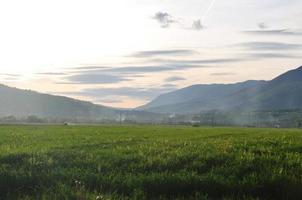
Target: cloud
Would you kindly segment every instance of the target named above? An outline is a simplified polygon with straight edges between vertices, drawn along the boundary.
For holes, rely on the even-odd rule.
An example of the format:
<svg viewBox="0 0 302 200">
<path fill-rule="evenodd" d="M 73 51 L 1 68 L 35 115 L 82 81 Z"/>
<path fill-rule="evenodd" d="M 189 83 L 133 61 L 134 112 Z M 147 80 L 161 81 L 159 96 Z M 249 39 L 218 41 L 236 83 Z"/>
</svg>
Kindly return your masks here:
<svg viewBox="0 0 302 200">
<path fill-rule="evenodd" d="M 58 82 L 61 84 L 95 84 L 118 83 L 124 81 L 129 81 L 135 78 L 139 78 L 143 77 L 148 73 L 156 73 L 174 71 L 182 71 L 191 69 L 204 68 L 208 68 L 213 66 L 207 64 L 221 64 L 238 62 L 244 60 L 241 58 L 236 59 L 230 58 L 228 59 L 216 59 L 194 60 L 185 60 L 163 59 L 154 59 L 146 61 L 156 63 L 153 65 L 141 65 L 109 67 L 101 67 L 99 68 L 96 66 L 92 68 L 88 67 L 89 68 L 82 67 L 83 70 L 76 70 L 74 75 L 63 77 L 68 81 L 64 82 Z M 181 77 L 174 77 L 169 80 L 176 79 L 173 81 L 181 80 L 185 80 Z"/>
<path fill-rule="evenodd" d="M 5 77 L 3 78 L 2 79 L 2 80 L 7 81 L 16 81 L 21 80 L 17 77 Z"/>
<path fill-rule="evenodd" d="M 302 32 L 300 31 L 293 31 L 289 29 L 278 29 L 274 30 L 257 30 L 243 31 L 243 33 L 253 35 L 261 35 L 266 36 L 264 35 L 272 36 L 270 35 L 283 36 L 302 36 Z"/>
<path fill-rule="evenodd" d="M 230 72 L 222 72 L 220 73 L 211 73 L 210 76 L 223 76 L 236 75 L 236 73 Z"/>
<path fill-rule="evenodd" d="M 110 69 L 104 70 L 102 71 L 108 72 L 125 73 L 125 74 L 142 73 L 155 72 L 172 71 L 177 69 L 177 66 L 163 65 L 156 65 L 152 66 L 131 66 L 119 67 L 115 67 Z M 184 66 L 180 67 L 182 68 L 186 67 Z"/>
<path fill-rule="evenodd" d="M 60 81 L 56 82 L 58 84 L 114 84 L 118 83 L 131 81 L 135 80 L 139 78 L 143 78 L 148 75 L 155 73 L 171 72 L 175 71 L 176 72 L 188 70 L 192 69 L 209 68 L 214 66 L 217 67 L 217 64 L 221 64 L 239 62 L 244 61 L 248 58 L 238 58 L 204 59 L 194 59 L 180 60 L 160 58 L 151 58 L 144 61 L 146 63 L 153 63 L 149 65 L 141 65 L 137 64 L 131 65 L 119 65 L 110 67 L 108 66 L 96 65 L 92 66 L 72 68 L 71 71 L 66 71 L 67 75 L 62 77 Z M 194 54 L 196 51 L 188 50 L 167 50 L 165 51 L 141 51 L 136 53 L 135 56 L 147 56 L 151 57 L 154 55 L 159 55 Z M 166 79 L 165 82 L 174 82 L 183 80 L 187 80 L 184 77 L 173 76 Z M 59 75 L 59 73 L 39 73 L 45 75 Z"/>
<path fill-rule="evenodd" d="M 146 100 L 149 100 L 161 94 L 172 91 L 172 90 L 176 89 L 175 87 L 171 86 L 169 87 L 150 88 L 138 87 L 129 87 L 109 88 L 90 88 L 77 92 L 67 92 L 61 93 L 59 94 L 70 95 L 77 95 L 90 97 L 97 98 L 99 97 L 104 98 L 112 96 L 121 97 L 127 97 Z"/>
<path fill-rule="evenodd" d="M 201 22 L 201 20 L 195 20 L 194 22 L 193 20 L 192 29 L 195 30 L 202 30 L 204 28 Z"/>
<path fill-rule="evenodd" d="M 177 85 L 173 84 L 164 84 L 160 87 L 167 88 L 177 88 Z"/>
<path fill-rule="evenodd" d="M 16 81 L 20 80 L 21 76 L 20 74 L 3 73 L 0 73 L 0 79 L 3 81 Z"/>
<path fill-rule="evenodd" d="M 178 76 L 173 76 L 168 78 L 167 79 L 166 77 L 165 82 L 174 82 L 178 81 L 187 80 L 185 78 Z"/>
<path fill-rule="evenodd" d="M 265 23 L 261 22 L 263 23 L 259 23 L 258 26 L 260 29 L 267 29 L 268 27 Z"/>
<path fill-rule="evenodd" d="M 166 12 L 157 12 L 152 18 L 158 22 L 161 26 L 162 28 L 166 28 L 170 27 L 170 24 L 175 23 L 178 21 L 174 20 L 172 16 Z"/>
<path fill-rule="evenodd" d="M 185 56 L 197 54 L 197 52 L 192 50 L 157 50 L 153 51 L 140 51 L 135 53 L 131 55 L 131 57 L 140 58 L 145 58 L 159 56 Z"/>
<path fill-rule="evenodd" d="M 95 101 L 95 102 L 102 103 L 106 103 L 110 104 L 115 103 L 122 103 L 123 101 L 124 100 L 114 99 L 98 99 L 96 100 Z"/>
<path fill-rule="evenodd" d="M 190 69 L 203 68 L 209 66 L 203 66 L 198 64 L 174 63 L 169 64 L 163 64 L 143 66 L 125 66 L 106 68 L 96 68 L 91 70 L 77 71 L 72 75 L 62 77 L 62 81 L 56 82 L 58 84 L 111 84 L 134 80 L 136 78 L 141 78 L 145 77 L 149 73 L 156 73 L 172 71 L 181 71 Z"/>
<path fill-rule="evenodd" d="M 190 64 L 218 64 L 231 63 L 244 61 L 244 59 L 240 58 L 229 58 L 225 59 L 211 59 L 197 60 L 193 60 L 183 61 Z"/>
<path fill-rule="evenodd" d="M 117 67 L 113 67 L 109 69 L 99 70 L 93 72 L 100 73 L 112 73 L 116 74 L 118 73 L 127 76 L 137 76 L 137 74 L 146 73 L 153 73 L 169 71 L 175 71 L 191 69 L 195 68 L 199 68 L 208 67 L 194 64 L 180 63 L 175 62 L 175 63 L 160 64 L 156 65 L 142 66 L 127 66 Z"/>
<path fill-rule="evenodd" d="M 251 53 L 250 54 L 246 54 L 248 57 L 253 58 L 259 58 L 257 59 L 266 58 L 272 58 L 276 59 L 281 58 L 279 59 L 290 58 L 301 58 L 301 56 L 298 56 L 290 54 L 272 53 Z"/>
<path fill-rule="evenodd" d="M 166 12 L 158 12 L 151 18 L 155 20 L 160 24 L 162 28 L 169 28 L 171 24 L 176 23 L 180 24 L 182 28 L 182 29 L 187 30 L 197 30 L 197 31 L 201 30 L 205 28 L 203 25 L 202 20 L 200 19 L 193 20 L 191 27 L 187 27 L 190 26 L 182 19 L 181 18 L 176 20 L 173 16 Z"/>
<path fill-rule="evenodd" d="M 172 65 L 174 64 L 183 65 L 198 65 L 203 64 L 201 65 L 208 64 L 219 64 L 232 63 L 245 61 L 245 59 L 241 58 L 219 58 L 215 59 L 197 59 L 191 60 L 193 59 L 187 60 L 183 60 L 165 59 L 155 59 L 151 60 L 154 62 L 163 63 L 168 63 Z M 205 67 L 204 65 L 203 67 Z"/>
<path fill-rule="evenodd" d="M 106 66 L 100 66 L 94 65 L 96 66 L 88 66 L 76 67 L 70 68 L 73 70 L 88 70 L 101 69 L 105 69 L 110 67 Z"/>
<path fill-rule="evenodd" d="M 0 73 L 0 76 L 13 77 L 19 77 L 22 75 L 18 74 L 4 73 Z"/>
<path fill-rule="evenodd" d="M 118 83 L 124 81 L 128 81 L 131 79 L 107 74 L 89 73 L 82 73 L 84 74 L 80 74 L 74 75 L 67 77 L 68 82 L 60 82 L 60 84 L 105 84 Z"/>
<path fill-rule="evenodd" d="M 59 72 L 40 72 L 42 73 L 35 73 L 38 75 L 55 76 L 66 75 L 67 75 L 67 73 Z"/>
<path fill-rule="evenodd" d="M 294 50 L 301 49 L 302 47 L 302 45 L 300 44 L 283 43 L 277 42 L 248 42 L 246 43 L 240 43 L 236 45 L 235 46 L 244 48 L 250 50 L 272 51 L 285 50 Z"/>
</svg>

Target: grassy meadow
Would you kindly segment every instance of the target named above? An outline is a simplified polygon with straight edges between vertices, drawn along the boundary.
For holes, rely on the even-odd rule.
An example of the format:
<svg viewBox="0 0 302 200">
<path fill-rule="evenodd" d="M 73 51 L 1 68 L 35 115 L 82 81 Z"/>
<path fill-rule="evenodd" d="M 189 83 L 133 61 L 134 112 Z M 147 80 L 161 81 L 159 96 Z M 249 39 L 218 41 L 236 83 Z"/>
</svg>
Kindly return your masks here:
<svg viewBox="0 0 302 200">
<path fill-rule="evenodd" d="M 54 200 L 73 199 L 77 200 L 92 199 L 135 199 L 139 200 L 148 199 L 302 199 L 302 130 L 296 129 L 223 128 L 168 126 L 16 126 L 0 126 L 0 199 L 45 199 Z"/>
</svg>

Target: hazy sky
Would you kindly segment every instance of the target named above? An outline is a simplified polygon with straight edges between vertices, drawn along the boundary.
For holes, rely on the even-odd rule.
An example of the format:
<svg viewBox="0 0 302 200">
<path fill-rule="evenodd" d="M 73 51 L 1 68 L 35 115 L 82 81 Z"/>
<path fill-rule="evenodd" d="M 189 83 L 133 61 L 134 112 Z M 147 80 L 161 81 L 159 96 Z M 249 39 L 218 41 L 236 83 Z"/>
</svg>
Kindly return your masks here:
<svg viewBox="0 0 302 200">
<path fill-rule="evenodd" d="M 42 92 L 68 96 L 116 107 L 135 107 L 143 104 L 163 93 L 194 84 L 221 83 L 230 83 L 253 79 L 270 79 L 288 70 L 302 65 L 302 0 L 296 0 L 126 0 L 81 0 L 26 0 L 0 1 L 0 83 L 21 88 L 36 90 Z"/>
</svg>

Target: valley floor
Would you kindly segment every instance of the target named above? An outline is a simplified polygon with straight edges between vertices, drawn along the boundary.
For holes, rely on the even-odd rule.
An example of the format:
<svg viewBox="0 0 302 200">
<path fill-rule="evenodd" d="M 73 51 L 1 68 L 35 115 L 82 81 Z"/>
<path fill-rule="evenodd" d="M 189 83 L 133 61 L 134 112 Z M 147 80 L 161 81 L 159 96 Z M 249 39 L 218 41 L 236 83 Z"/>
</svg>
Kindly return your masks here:
<svg viewBox="0 0 302 200">
<path fill-rule="evenodd" d="M 293 129 L 211 128 L 204 127 L 200 128 L 176 126 L 132 126 L 0 126 L 0 199 L 79 199 L 161 199 L 302 199 L 302 130 Z"/>
</svg>

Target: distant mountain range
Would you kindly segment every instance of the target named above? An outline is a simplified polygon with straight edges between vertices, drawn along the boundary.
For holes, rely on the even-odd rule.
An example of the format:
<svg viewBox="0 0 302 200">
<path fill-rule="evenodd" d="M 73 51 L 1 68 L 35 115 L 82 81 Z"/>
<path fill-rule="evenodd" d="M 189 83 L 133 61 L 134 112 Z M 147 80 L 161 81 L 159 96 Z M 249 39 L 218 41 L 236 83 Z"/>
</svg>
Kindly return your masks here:
<svg viewBox="0 0 302 200">
<path fill-rule="evenodd" d="M 149 103 L 137 109 L 153 112 L 162 113 L 174 113 L 178 114 L 193 113 L 197 113 L 202 111 L 219 110 L 225 111 L 236 110 L 240 111 L 257 110 L 297 109 L 302 109 L 302 67 L 287 72 L 270 81 L 248 81 L 239 83 L 229 84 L 195 85 L 168 93 L 161 95 Z"/>
<path fill-rule="evenodd" d="M 302 67 L 288 72 L 270 81 L 248 81 L 239 83 L 229 84 L 195 85 L 168 93 L 164 94 L 147 104 L 134 110 L 122 110 L 94 104 L 89 102 L 72 99 L 67 97 L 44 94 L 28 90 L 23 90 L 6 86 L 0 84 L 0 117 L 7 116 L 25 117 L 32 115 L 45 118 L 75 119 L 80 121 L 99 120 L 130 120 L 143 122 L 160 121 L 163 113 L 173 113 L 177 114 L 196 113 L 204 111 L 218 110 L 225 111 L 272 110 L 287 109 L 302 109 Z"/>
</svg>

